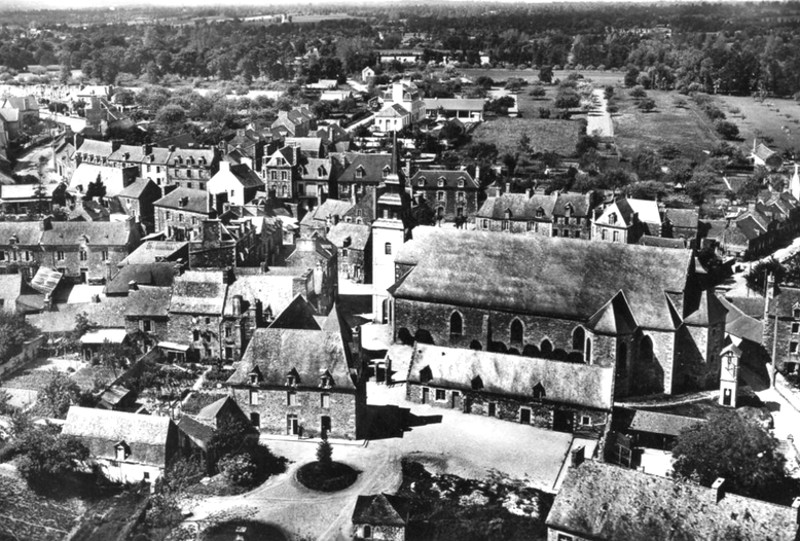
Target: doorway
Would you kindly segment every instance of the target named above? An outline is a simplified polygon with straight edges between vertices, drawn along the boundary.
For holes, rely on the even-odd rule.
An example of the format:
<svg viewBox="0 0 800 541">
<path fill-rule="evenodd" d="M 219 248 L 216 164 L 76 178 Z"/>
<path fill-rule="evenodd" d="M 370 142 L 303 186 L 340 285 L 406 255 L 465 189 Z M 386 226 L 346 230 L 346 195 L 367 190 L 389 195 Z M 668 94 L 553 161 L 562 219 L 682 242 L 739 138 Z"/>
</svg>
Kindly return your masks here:
<svg viewBox="0 0 800 541">
<path fill-rule="evenodd" d="M 422 391 L 422 403 L 425 404 L 429 403 L 430 388 L 423 388 Z"/>
<path fill-rule="evenodd" d="M 322 436 L 327 436 L 331 429 L 331 418 L 328 416 L 321 416 L 320 428 Z"/>
<path fill-rule="evenodd" d="M 553 430 L 565 432 L 573 432 L 574 426 L 574 413 L 570 411 L 563 411 L 555 410 L 553 417 Z"/>
<path fill-rule="evenodd" d="M 299 435 L 299 425 L 297 415 L 289 414 L 287 417 L 287 435 Z"/>
<path fill-rule="evenodd" d="M 521 408 L 520 411 L 520 423 L 523 424 L 530 424 L 531 422 L 531 410 L 528 408 Z"/>
</svg>

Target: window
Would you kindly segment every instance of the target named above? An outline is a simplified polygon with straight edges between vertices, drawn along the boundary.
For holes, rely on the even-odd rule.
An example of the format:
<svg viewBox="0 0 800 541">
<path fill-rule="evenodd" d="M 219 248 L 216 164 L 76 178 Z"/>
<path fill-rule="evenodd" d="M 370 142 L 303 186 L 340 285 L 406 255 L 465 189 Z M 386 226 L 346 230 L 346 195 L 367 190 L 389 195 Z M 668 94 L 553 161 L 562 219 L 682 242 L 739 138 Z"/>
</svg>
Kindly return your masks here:
<svg viewBox="0 0 800 541">
<path fill-rule="evenodd" d="M 102 250 L 101 253 L 101 257 L 103 261 L 107 261 L 108 259 L 108 251 L 106 250 Z"/>
<path fill-rule="evenodd" d="M 259 391 L 257 390 L 250 390 L 249 393 L 249 404 L 252 405 L 258 405 L 259 403 Z"/>
<path fill-rule="evenodd" d="M 438 401 L 445 401 L 446 399 L 446 391 L 442 389 L 436 389 L 435 392 L 435 399 Z"/>
<path fill-rule="evenodd" d="M 125 446 L 121 444 L 116 447 L 116 460 L 120 461 L 124 461 L 126 457 L 126 453 Z"/>
<path fill-rule="evenodd" d="M 531 424 L 531 409 L 522 407 L 519 413 L 519 420 L 521 424 Z"/>
<path fill-rule="evenodd" d="M 465 183 L 465 181 L 463 177 L 459 177 L 457 186 L 460 188 L 464 187 Z"/>
<path fill-rule="evenodd" d="M 152 166 L 148 165 L 146 166 L 146 170 L 148 173 L 151 172 L 151 167 Z"/>
<path fill-rule="evenodd" d="M 186 172 L 186 177 L 188 178 L 192 178 L 192 171 L 189 169 L 187 169 Z"/>
<path fill-rule="evenodd" d="M 6 252 L 4 251 L 0 251 L 0 261 L 5 261 L 6 259 Z"/>
<path fill-rule="evenodd" d="M 200 336 L 199 330 L 195 329 L 192 332 L 192 337 L 193 341 L 198 341 Z"/>
<path fill-rule="evenodd" d="M 343 248 L 342 251 L 342 257 L 347 257 L 348 255 L 348 250 Z"/>
<path fill-rule="evenodd" d="M 150 479 L 150 472 L 144 472 L 143 477 L 144 481 L 149 483 Z"/>
<path fill-rule="evenodd" d="M 793 311 L 793 318 L 796 319 L 800 319 L 800 308 L 794 308 Z"/>
<path fill-rule="evenodd" d="M 557 541 L 574 541 L 574 537 L 570 535 L 561 533 L 558 533 Z"/>
<path fill-rule="evenodd" d="M 576 351 L 583 351 L 585 343 L 585 332 L 582 327 L 577 327 L 573 330 L 572 337 L 572 349 Z"/>
<path fill-rule="evenodd" d="M 587 415 L 583 415 L 581 418 L 580 422 L 581 426 L 592 426 L 592 421 L 591 417 Z"/>
<path fill-rule="evenodd" d="M 608 217 L 608 223 L 611 224 L 615 224 L 617 221 L 617 217 L 616 213 L 610 213 Z"/>
<path fill-rule="evenodd" d="M 790 342 L 789 349 L 791 354 L 797 354 L 798 352 L 798 342 Z"/>
<path fill-rule="evenodd" d="M 332 385 L 332 379 L 330 375 L 331 374 L 326 373 L 321 376 L 320 382 L 320 386 L 324 388 L 330 388 Z"/>
<path fill-rule="evenodd" d="M 330 395 L 326 393 L 320 395 L 320 407 L 323 408 L 330 408 Z"/>
<path fill-rule="evenodd" d="M 187 188 L 192 190 L 193 186 L 192 182 L 187 182 Z"/>
<path fill-rule="evenodd" d="M 277 180 L 277 171 L 272 171 L 271 170 L 270 175 L 271 180 Z"/>
<path fill-rule="evenodd" d="M 542 400 L 546 395 L 545 389 L 541 382 L 538 382 L 533 388 L 533 398 L 536 400 Z"/>
<path fill-rule="evenodd" d="M 232 330 L 230 325 L 226 325 L 224 330 L 226 339 L 227 338 L 230 338 L 232 334 Z"/>
<path fill-rule="evenodd" d="M 25 261 L 31 261 L 32 257 L 32 252 L 30 251 L 25 251 Z"/>
<path fill-rule="evenodd" d="M 143 319 L 142 321 L 141 319 L 141 328 L 143 332 L 150 332 L 152 329 L 152 324 L 151 320 L 147 319 Z"/>
<path fill-rule="evenodd" d="M 182 213 L 178 213 L 177 220 L 182 222 L 184 219 L 184 217 Z"/>
<path fill-rule="evenodd" d="M 503 220 L 502 223 L 502 230 L 505 231 L 509 231 L 510 229 L 510 221 L 508 220 Z"/>
<path fill-rule="evenodd" d="M 602 229 L 601 232 L 601 240 L 607 240 L 607 231 L 604 229 Z"/>
<path fill-rule="evenodd" d="M 461 202 L 465 201 L 466 198 L 465 193 L 466 192 L 457 192 L 456 195 L 456 199 Z"/>
<path fill-rule="evenodd" d="M 418 186 L 423 187 L 425 186 L 425 177 L 421 177 L 418 181 Z"/>
<path fill-rule="evenodd" d="M 88 259 L 88 255 L 86 251 L 87 250 L 81 249 L 79 252 L 79 257 L 80 261 L 85 261 Z"/>
<path fill-rule="evenodd" d="M 511 324 L 510 329 L 510 341 L 513 343 L 521 343 L 523 340 L 523 334 L 524 332 L 523 325 L 519 319 L 514 319 Z"/>
<path fill-rule="evenodd" d="M 552 235 L 553 237 L 557 237 L 559 236 L 559 232 L 558 230 L 554 228 L 552 231 Z"/>
<path fill-rule="evenodd" d="M 297 406 L 298 404 L 297 393 L 293 391 L 288 391 L 287 394 L 287 405 L 290 406 Z"/>
<path fill-rule="evenodd" d="M 484 219 L 483 221 L 482 219 L 482 228 L 484 229 L 488 229 L 489 225 L 489 221 L 488 219 Z"/>
<path fill-rule="evenodd" d="M 619 242 L 620 237 L 619 235 L 619 231 L 613 231 L 613 242 Z"/>
<path fill-rule="evenodd" d="M 355 173 L 355 177 L 358 178 L 363 178 L 365 175 L 365 171 L 363 167 L 361 166 L 359 166 L 356 171 Z"/>
<path fill-rule="evenodd" d="M 205 317 L 205 324 L 208 325 L 211 323 L 211 318 L 209 317 Z"/>
<path fill-rule="evenodd" d="M 286 171 L 281 171 L 281 180 L 288 180 L 288 172 Z"/>
<path fill-rule="evenodd" d="M 385 254 L 387 255 L 391 255 L 392 253 L 392 247 L 391 243 L 387 242 L 386 244 L 385 242 Z"/>
<path fill-rule="evenodd" d="M 156 168 L 156 173 L 161 173 L 161 168 L 162 167 L 158 166 Z"/>
<path fill-rule="evenodd" d="M 171 218 L 171 212 L 169 211 L 165 211 L 165 220 L 170 220 Z"/>
<path fill-rule="evenodd" d="M 260 428 L 260 415 L 254 412 L 250 414 L 250 419 L 252 426 L 257 427 L 255 428 Z"/>
<path fill-rule="evenodd" d="M 297 383 L 297 379 L 295 375 L 290 373 L 287 377 L 287 385 L 290 386 L 295 386 Z"/>
<path fill-rule="evenodd" d="M 372 538 L 372 530 L 371 526 L 367 525 L 364 525 L 362 529 L 362 537 L 366 539 L 368 539 Z"/>
<path fill-rule="evenodd" d="M 438 191 L 437 194 L 437 201 L 444 201 L 445 199 L 445 192 L 443 191 Z"/>
<path fill-rule="evenodd" d="M 458 312 L 453 312 L 450 317 L 450 333 L 451 337 L 461 336 L 463 333 L 463 322 L 461 314 Z"/>
</svg>

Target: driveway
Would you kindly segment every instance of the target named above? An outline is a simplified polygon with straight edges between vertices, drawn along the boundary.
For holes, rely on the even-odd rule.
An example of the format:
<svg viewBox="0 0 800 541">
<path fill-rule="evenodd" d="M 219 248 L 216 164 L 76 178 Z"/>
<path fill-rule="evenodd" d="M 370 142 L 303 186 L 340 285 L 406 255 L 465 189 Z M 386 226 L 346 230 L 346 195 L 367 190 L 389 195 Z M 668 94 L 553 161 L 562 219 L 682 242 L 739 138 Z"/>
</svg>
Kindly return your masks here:
<svg viewBox="0 0 800 541">
<path fill-rule="evenodd" d="M 288 457 L 292 461 L 287 472 L 272 478 L 252 492 L 238 496 L 209 498 L 193 502 L 191 522 L 220 514 L 255 519 L 278 525 L 291 534 L 303 538 L 324 540 L 349 539 L 350 519 L 358 495 L 397 491 L 401 483 L 401 459 L 405 456 L 414 458 L 436 473 L 452 473 L 463 477 L 483 478 L 493 469 L 515 478 L 527 478 L 532 486 L 552 493 L 568 455 L 573 435 L 544 430 L 485 417 L 464 414 L 457 411 L 409 403 L 405 399 L 405 386 L 388 387 L 370 383 L 368 389 L 370 412 L 375 421 L 372 439 L 360 445 L 333 442 L 333 458 L 354 467 L 362 472 L 354 486 L 333 495 L 310 491 L 298 483 L 294 477 L 298 466 L 315 459 L 316 442 L 264 438 L 264 442 L 276 454 Z"/>
</svg>

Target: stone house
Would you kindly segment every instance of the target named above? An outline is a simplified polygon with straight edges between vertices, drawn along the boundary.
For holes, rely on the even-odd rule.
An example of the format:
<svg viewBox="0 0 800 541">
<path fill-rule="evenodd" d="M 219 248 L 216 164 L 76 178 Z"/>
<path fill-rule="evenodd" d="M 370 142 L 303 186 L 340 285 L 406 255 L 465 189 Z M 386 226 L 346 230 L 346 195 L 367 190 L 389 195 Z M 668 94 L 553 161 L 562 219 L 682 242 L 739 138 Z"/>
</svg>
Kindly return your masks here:
<svg viewBox="0 0 800 541">
<path fill-rule="evenodd" d="M 395 133 L 401 131 L 412 123 L 411 117 L 411 113 L 400 104 L 394 103 L 390 103 L 385 106 L 373 116 L 374 124 L 378 131 L 382 133 Z"/>
<path fill-rule="evenodd" d="M 39 105 L 35 96 L 30 95 L 22 97 L 9 97 L 5 99 L 0 109 L 7 111 L 11 110 L 16 111 L 19 120 L 21 133 L 24 133 L 30 128 L 36 125 L 39 121 Z"/>
<path fill-rule="evenodd" d="M 54 208 L 65 205 L 66 183 L 51 183 L 49 184 L 16 184 L 0 185 L 0 210 L 3 214 L 24 215 L 29 213 L 46 214 L 52 212 Z"/>
<path fill-rule="evenodd" d="M 684 239 L 689 246 L 693 247 L 697 245 L 699 233 L 699 208 L 683 209 L 668 208 L 664 210 L 663 217 L 662 235 L 667 238 Z"/>
<path fill-rule="evenodd" d="M 168 166 L 172 152 L 170 148 L 166 147 L 156 147 L 148 146 L 144 157 L 140 166 L 140 174 L 141 178 L 152 180 L 157 186 L 161 187 L 169 185 Z"/>
<path fill-rule="evenodd" d="M 120 143 L 115 141 L 111 142 L 89 139 L 84 139 L 77 147 L 74 157 L 76 167 L 83 163 L 103 166 L 108 165 L 108 160 L 112 153 L 119 148 Z"/>
<path fill-rule="evenodd" d="M 356 283 L 371 283 L 372 257 L 371 229 L 369 225 L 343 222 L 338 222 L 327 232 L 326 239 L 338 249 L 339 273 L 338 281 L 349 280 Z"/>
<path fill-rule="evenodd" d="M 200 221 L 199 234 L 189 239 L 189 268 L 219 268 L 241 266 L 257 266 L 263 261 L 263 246 L 252 221 L 247 219 L 238 219 L 230 220 L 226 225 L 217 219 L 204 219 Z"/>
<path fill-rule="evenodd" d="M 200 237 L 202 230 L 201 224 L 203 220 L 217 217 L 212 200 L 213 196 L 204 190 L 184 188 L 180 187 L 173 190 L 153 203 L 155 218 L 155 232 L 163 232 L 166 236 L 167 240 L 184 241 Z"/>
<path fill-rule="evenodd" d="M 119 168 L 108 165 L 102 165 L 87 163 L 80 163 L 76 168 L 69 182 L 68 191 L 73 197 L 79 198 L 83 198 L 87 191 L 89 185 L 98 181 L 99 179 L 106 191 L 105 196 L 106 199 L 117 195 L 123 191 L 125 187 L 133 183 L 138 175 L 138 169 L 134 167 Z"/>
<path fill-rule="evenodd" d="M 316 124 L 315 117 L 308 106 L 304 105 L 288 111 L 278 111 L 278 117 L 271 125 L 272 130 L 278 133 L 282 137 L 306 137 L 312 130 L 316 129 Z"/>
<path fill-rule="evenodd" d="M 774 353 L 774 359 L 775 367 L 784 374 L 795 374 L 800 373 L 800 288 L 782 285 L 778 288 L 774 288 L 774 282 L 770 279 L 767 290 L 766 305 L 763 320 L 763 337 L 762 342 L 766 351 Z"/>
<path fill-rule="evenodd" d="M 758 166 L 765 167 L 771 170 L 775 171 L 781 168 L 783 161 L 780 154 L 754 139 L 752 149 L 749 157 L 752 162 L 754 167 Z"/>
<path fill-rule="evenodd" d="M 286 266 L 302 269 L 312 269 L 314 276 L 314 295 L 311 299 L 319 313 L 325 315 L 329 312 L 338 296 L 338 251 L 335 245 L 323 238 L 316 237 L 310 238 L 301 237 L 296 240 L 295 249 L 286 259 Z"/>
<path fill-rule="evenodd" d="M 192 189 L 205 190 L 208 182 L 218 170 L 220 161 L 218 152 L 212 148 L 181 148 L 169 147 L 170 153 L 167 163 L 167 184 Z"/>
<path fill-rule="evenodd" d="M 246 164 L 254 171 L 260 171 L 265 150 L 266 145 L 266 141 L 253 130 L 247 129 L 238 129 L 235 136 L 230 140 L 225 143 L 225 153 L 228 154 L 236 150 L 242 158 L 242 163 Z"/>
<path fill-rule="evenodd" d="M 404 541 L 409 518 L 408 502 L 403 498 L 393 495 L 383 493 L 375 495 L 358 495 L 351 520 L 353 526 L 352 539 L 362 541 L 371 540 Z"/>
<path fill-rule="evenodd" d="M 412 192 L 412 196 L 422 195 L 434 211 L 437 220 L 450 222 L 460 219 L 471 219 L 478 210 L 478 201 L 480 194 L 480 187 L 478 182 L 467 170 L 419 170 L 411 178 L 409 182 Z"/>
<path fill-rule="evenodd" d="M 154 232 L 155 216 L 154 203 L 162 197 L 162 192 L 156 183 L 149 179 L 140 178 L 127 186 L 116 196 L 124 212 L 129 216 L 133 218 L 134 222 L 142 225 L 147 232 Z"/>
<path fill-rule="evenodd" d="M 129 413 L 125 412 L 71 406 L 62 429 L 62 434 L 74 436 L 89 448 L 91 455 L 100 467 L 104 475 L 111 481 L 136 484 L 143 481 L 152 485 L 161 477 L 178 451 L 178 429 L 169 417 Z"/>
<path fill-rule="evenodd" d="M 770 503 L 725 492 L 725 479 L 719 479 L 710 487 L 676 480 L 614 465 L 588 460 L 569 470 L 547 517 L 548 541 L 614 541 L 622 539 L 758 539 L 778 541 L 794 541 L 798 535 L 798 512 L 800 500 L 796 499 L 792 507 Z"/>
<path fill-rule="evenodd" d="M 315 234 L 321 237 L 326 237 L 329 230 L 341 221 L 344 221 L 344 217 L 354 205 L 352 202 L 335 199 L 329 199 L 306 214 L 300 222 L 300 236 L 309 238 Z"/>
<path fill-rule="evenodd" d="M 40 257 L 40 238 L 46 221 L 27 221 L 21 222 L 5 221 L 0 223 L 0 274 L 20 274 L 29 280 L 34 276 L 39 265 Z"/>
<path fill-rule="evenodd" d="M 235 399 L 255 427 L 265 433 L 295 435 L 302 437 L 317 437 L 324 433 L 333 438 L 354 439 L 361 437 L 366 405 L 366 388 L 362 370 L 353 355 L 340 327 L 326 331 L 327 323 L 316 329 L 269 328 L 256 330 L 235 372 L 227 382 Z"/>
<path fill-rule="evenodd" d="M 557 194 L 535 194 L 530 191 L 524 193 L 505 193 L 487 198 L 478 211 L 476 217 L 476 228 L 491 231 L 499 231 L 513 233 L 531 233 L 546 236 L 552 236 L 553 211 L 557 198 Z"/>
<path fill-rule="evenodd" d="M 558 236 L 572 238 L 580 238 L 586 240 L 591 239 L 591 221 L 593 208 L 592 193 L 586 194 L 566 192 L 558 193 L 553 210 L 553 217 L 552 236 Z"/>
<path fill-rule="evenodd" d="M 598 217 L 592 221 L 592 229 L 591 240 L 604 242 L 636 244 L 642 236 L 646 235 L 658 237 L 662 235 L 662 221 L 657 202 L 653 201 L 629 198 L 621 198 L 612 203 L 602 211 Z"/>
<path fill-rule="evenodd" d="M 153 148 L 149 145 L 129 145 L 119 144 L 108 157 L 108 165 L 121 168 L 134 167 L 140 172 L 142 163 L 147 155 Z"/>
<path fill-rule="evenodd" d="M 46 218 L 41 222 L 43 228 L 40 239 L 40 249 L 37 254 L 39 264 L 57 269 L 65 278 L 82 283 L 93 282 L 104 282 L 110 278 L 119 263 L 124 259 L 140 244 L 140 233 L 130 217 L 123 221 L 103 222 L 55 222 Z"/>
<path fill-rule="evenodd" d="M 173 344 L 182 346 L 168 348 L 177 353 L 185 353 L 186 360 L 208 360 L 220 357 L 221 338 L 220 333 L 228 288 L 233 279 L 232 273 L 224 270 L 190 270 L 175 279 L 170 300 L 167 340 Z"/>
<path fill-rule="evenodd" d="M 63 136 L 59 137 L 55 142 L 53 146 L 53 165 L 56 173 L 62 181 L 67 181 L 71 178 L 76 166 L 75 162 L 76 144 L 76 140 L 68 136 L 69 132 Z"/>
<path fill-rule="evenodd" d="M 315 207 L 327 199 L 338 197 L 338 187 L 336 183 L 341 167 L 338 160 L 331 157 L 319 158 L 309 157 L 301 165 L 297 187 L 297 191 L 300 202 L 311 208 Z"/>
<path fill-rule="evenodd" d="M 355 153 L 347 153 L 343 156 L 344 168 L 337 180 L 338 198 L 354 200 L 357 204 L 369 192 L 376 195 L 379 185 L 383 182 L 392 174 L 393 169 L 392 165 L 393 159 L 392 154 L 386 153 L 373 154 Z"/>
<path fill-rule="evenodd" d="M 126 332 L 130 335 L 149 335 L 156 343 L 167 340 L 169 333 L 168 325 L 169 319 L 169 310 L 171 303 L 172 287 L 147 286 L 132 284 L 128 294 L 124 312 Z"/>
<path fill-rule="evenodd" d="M 301 177 L 300 170 L 300 165 L 303 160 L 299 147 L 285 146 L 271 154 L 264 163 L 262 169 L 262 177 L 265 182 L 267 194 L 273 194 L 276 198 L 284 200 L 294 200 L 297 196 L 297 183 Z"/>
<path fill-rule="evenodd" d="M 242 206 L 249 202 L 255 197 L 257 192 L 263 190 L 265 184 L 258 175 L 246 165 L 232 165 L 223 160 L 219 164 L 219 169 L 207 183 L 207 191 L 212 194 L 225 194 L 228 204 Z"/>
<path fill-rule="evenodd" d="M 180 433 L 180 448 L 184 456 L 198 455 L 202 462 L 207 463 L 216 458 L 210 452 L 209 445 L 217 430 L 237 421 L 249 422 L 245 414 L 233 399 L 228 395 L 200 409 L 196 414 L 184 413 L 177 425 Z M 256 436 L 255 431 L 252 436 Z"/>
<path fill-rule="evenodd" d="M 412 402 L 459 410 L 465 413 L 494 417 L 505 420 L 559 431 L 580 432 L 600 438 L 610 419 L 613 406 L 614 367 L 519 356 L 476 350 L 435 346 L 417 342 L 414 346 L 407 382 L 407 399 Z"/>
<path fill-rule="evenodd" d="M 447 230 L 434 227 L 416 227 L 413 240 L 404 244 L 395 256 L 395 284 L 388 289 L 391 296 L 389 309 L 395 340 L 408 344 L 418 342 L 615 367 L 615 396 L 656 392 L 670 393 L 716 386 L 725 324 L 725 310 L 714 295 L 702 291 L 691 251 L 602 243 L 588 243 L 575 239 L 551 238 L 535 235 L 501 235 L 477 231 Z"/>
</svg>

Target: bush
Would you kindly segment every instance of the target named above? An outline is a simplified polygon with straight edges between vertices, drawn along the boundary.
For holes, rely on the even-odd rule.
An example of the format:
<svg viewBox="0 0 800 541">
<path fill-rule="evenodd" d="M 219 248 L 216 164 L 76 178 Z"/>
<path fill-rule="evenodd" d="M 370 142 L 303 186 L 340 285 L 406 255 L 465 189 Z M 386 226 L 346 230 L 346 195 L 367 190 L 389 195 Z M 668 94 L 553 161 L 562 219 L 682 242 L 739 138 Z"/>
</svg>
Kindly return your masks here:
<svg viewBox="0 0 800 541">
<path fill-rule="evenodd" d="M 315 461 L 304 465 L 297 470 L 297 480 L 306 487 L 315 490 L 323 492 L 333 492 L 345 489 L 353 484 L 360 473 L 344 463 L 332 462 L 330 466 L 326 468 L 320 463 Z"/>
<path fill-rule="evenodd" d="M 646 98 L 639 101 L 638 108 L 646 112 L 649 112 L 655 109 L 656 105 L 654 100 L 650 98 Z"/>
<path fill-rule="evenodd" d="M 543 97 L 547 94 L 544 88 L 540 86 L 535 86 L 530 90 L 529 95 L 532 97 Z"/>
<path fill-rule="evenodd" d="M 647 94 L 643 86 L 637 85 L 632 88 L 629 92 L 629 96 L 633 98 L 646 98 Z"/>
<path fill-rule="evenodd" d="M 538 108 L 539 118 L 545 119 L 549 119 L 551 115 L 551 113 L 550 109 L 546 108 Z"/>
<path fill-rule="evenodd" d="M 727 140 L 737 140 L 739 137 L 739 130 L 737 126 L 733 123 L 729 121 L 723 120 L 719 120 L 715 122 L 715 128 L 718 133 Z"/>
<path fill-rule="evenodd" d="M 250 488 L 256 484 L 257 474 L 257 470 L 256 466 L 251 458 L 248 454 L 239 454 L 237 455 L 230 455 L 223 458 L 218 462 L 217 466 L 219 470 L 229 483 L 241 487 Z"/>
</svg>

